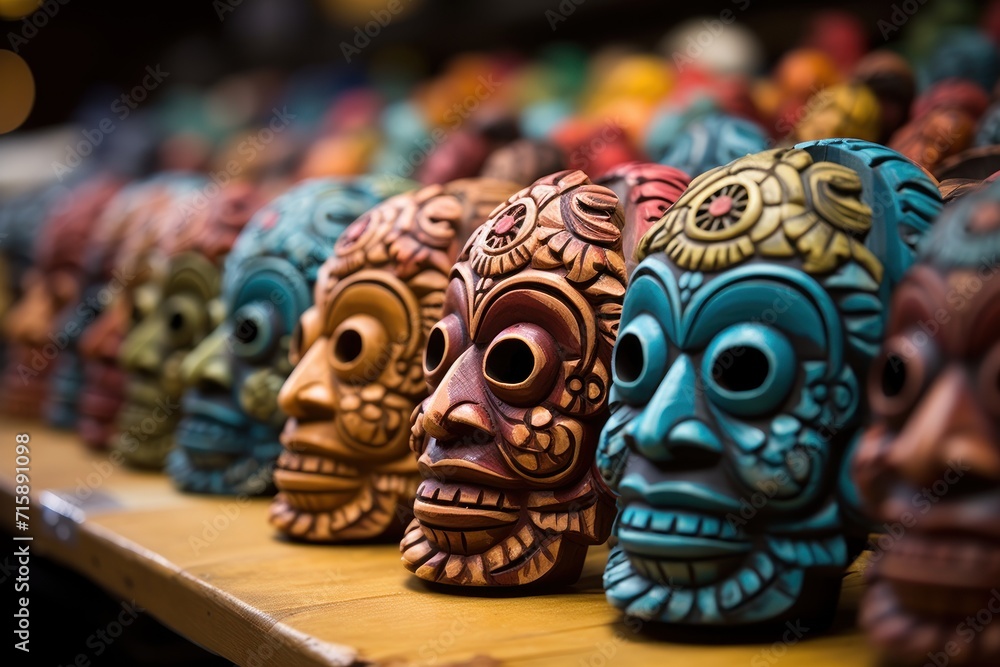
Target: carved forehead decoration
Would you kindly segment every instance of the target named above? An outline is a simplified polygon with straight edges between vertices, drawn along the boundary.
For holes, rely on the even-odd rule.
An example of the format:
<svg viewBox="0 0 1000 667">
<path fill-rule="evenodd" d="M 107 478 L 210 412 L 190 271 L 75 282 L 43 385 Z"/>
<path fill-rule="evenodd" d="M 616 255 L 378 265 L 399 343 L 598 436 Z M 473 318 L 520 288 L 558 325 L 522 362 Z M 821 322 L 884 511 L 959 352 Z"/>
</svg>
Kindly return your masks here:
<svg viewBox="0 0 1000 667">
<path fill-rule="evenodd" d="M 333 252 L 321 269 L 317 287 L 317 302 L 326 305 L 336 296 L 338 281 L 363 269 L 376 269 L 387 272 L 404 282 L 418 298 L 433 294 L 438 310 L 442 301 L 441 293 L 447 287 L 448 277 L 461 242 L 472 228 L 478 224 L 518 186 L 507 182 L 489 179 L 461 179 L 442 185 L 431 185 L 415 191 L 393 197 L 370 210 L 349 226 L 335 244 Z"/>
<path fill-rule="evenodd" d="M 623 211 L 614 192 L 605 187 L 593 184 L 582 171 L 564 171 L 543 178 L 513 195 L 473 234 L 459 258 L 460 262 L 467 262 L 476 275 L 473 290 L 473 311 L 485 302 L 488 294 L 498 289 L 503 289 L 520 273 L 532 270 L 558 273 L 596 310 L 602 336 L 608 345 L 613 345 L 627 279 L 622 247 Z"/>
<path fill-rule="evenodd" d="M 860 200 L 861 182 L 859 176 L 849 168 L 829 162 L 814 162 L 810 154 L 798 149 L 775 149 L 742 158 L 698 177 L 665 216 L 640 242 L 637 255 L 640 259 L 656 252 L 664 252 L 678 267 L 691 271 L 723 271 L 756 256 L 799 261 L 801 270 L 810 274 L 828 274 L 852 262 L 861 266 L 877 284 L 881 282 L 883 268 L 878 260 L 861 242 L 873 223 L 871 209 Z"/>
</svg>

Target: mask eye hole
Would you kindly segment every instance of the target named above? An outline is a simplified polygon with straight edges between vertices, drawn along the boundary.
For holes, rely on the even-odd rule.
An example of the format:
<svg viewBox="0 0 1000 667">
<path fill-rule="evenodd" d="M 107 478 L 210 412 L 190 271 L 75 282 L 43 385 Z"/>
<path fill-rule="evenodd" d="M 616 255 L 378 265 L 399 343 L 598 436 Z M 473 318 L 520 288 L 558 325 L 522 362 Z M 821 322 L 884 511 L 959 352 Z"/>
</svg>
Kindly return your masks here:
<svg viewBox="0 0 1000 667">
<path fill-rule="evenodd" d="M 276 340 L 282 333 L 283 328 L 256 302 L 250 302 L 239 308 L 232 318 L 231 343 L 231 348 L 233 352 L 243 358 L 261 360 L 273 353 Z"/>
<path fill-rule="evenodd" d="M 363 345 L 361 334 L 356 329 L 343 329 L 339 334 L 336 341 L 334 349 L 334 353 L 338 361 L 344 364 L 350 363 L 357 359 L 362 353 Z"/>
<path fill-rule="evenodd" d="M 449 313 L 431 329 L 424 348 L 423 365 L 425 377 L 430 387 L 434 388 L 440 383 L 461 354 L 468 348 L 468 343 L 463 322 L 457 314 Z"/>
<path fill-rule="evenodd" d="M 786 400 L 797 375 L 798 365 L 796 354 L 788 338 L 777 329 L 759 324 L 741 323 L 729 327 L 718 333 L 706 348 L 702 363 L 702 379 L 708 396 L 715 405 L 732 414 L 744 417 L 762 416 L 771 413 Z"/>
<path fill-rule="evenodd" d="M 378 319 L 368 315 L 358 314 L 349 317 L 336 327 L 331 337 L 331 346 L 329 350 L 329 364 L 341 380 L 355 384 L 365 384 L 375 381 L 391 362 L 391 347 L 388 333 L 383 323 Z"/>
<path fill-rule="evenodd" d="M 881 388 L 884 395 L 889 398 L 894 398 L 902 394 L 906 386 L 907 380 L 907 373 L 906 362 L 899 356 L 895 354 L 890 354 L 885 356 L 881 376 Z"/>
<path fill-rule="evenodd" d="M 525 407 L 535 405 L 551 393 L 558 372 L 561 366 L 557 344 L 550 334 L 539 326 L 532 324 L 517 324 L 502 331 L 488 347 L 483 358 L 482 373 L 492 393 L 502 401 L 514 406 Z"/>
<path fill-rule="evenodd" d="M 628 332 L 618 339 L 615 354 L 615 371 L 619 380 L 625 383 L 634 383 L 640 376 L 645 365 L 645 361 L 642 343 L 634 332 Z"/>
<path fill-rule="evenodd" d="M 259 330 L 257 324 L 252 318 L 242 316 L 237 318 L 234 333 L 236 340 L 244 344 L 250 344 L 256 339 Z"/>
<path fill-rule="evenodd" d="M 487 355 L 485 363 L 485 375 L 496 383 L 513 386 L 522 384 L 528 381 L 534 373 L 537 363 L 534 353 L 530 345 L 522 339 L 512 337 L 501 341 L 492 347 Z"/>
<path fill-rule="evenodd" d="M 661 326 L 653 316 L 644 312 L 628 322 L 619 334 L 614 348 L 612 362 L 612 372 L 614 385 L 624 400 L 634 405 L 640 405 L 648 401 L 657 388 L 665 373 L 667 361 L 667 339 Z"/>
<path fill-rule="evenodd" d="M 446 356 L 448 347 L 447 338 L 440 323 L 438 323 L 429 334 L 424 356 L 424 370 L 426 374 L 432 373 L 440 367 Z"/>
<path fill-rule="evenodd" d="M 922 392 L 930 368 L 936 365 L 936 348 L 931 344 L 915 345 L 906 335 L 890 338 L 884 343 L 881 355 L 875 359 L 872 365 L 868 381 L 868 397 L 874 412 L 888 419 L 902 418 L 907 414 Z"/>
<path fill-rule="evenodd" d="M 724 350 L 713 360 L 712 376 L 716 383 L 726 390 L 734 393 L 754 391 L 764 385 L 771 373 L 770 363 L 764 353 L 760 349 L 753 347 L 743 347 Z M 727 363 L 726 359 L 731 359 L 733 363 Z"/>
<path fill-rule="evenodd" d="M 160 312 L 164 318 L 172 345 L 176 348 L 187 346 L 195 341 L 200 332 L 204 332 L 207 327 L 207 315 L 204 304 L 186 294 L 175 294 L 165 301 Z"/>
</svg>

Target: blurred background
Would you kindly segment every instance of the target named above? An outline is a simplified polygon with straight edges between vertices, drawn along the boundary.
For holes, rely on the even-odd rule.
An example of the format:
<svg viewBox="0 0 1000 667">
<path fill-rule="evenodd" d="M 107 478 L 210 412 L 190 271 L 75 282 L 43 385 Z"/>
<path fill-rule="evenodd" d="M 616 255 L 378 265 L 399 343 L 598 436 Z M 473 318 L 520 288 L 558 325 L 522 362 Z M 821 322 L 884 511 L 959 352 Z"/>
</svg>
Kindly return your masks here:
<svg viewBox="0 0 1000 667">
<path fill-rule="evenodd" d="M 530 153 L 542 174 L 568 165 L 597 176 L 616 164 L 637 158 L 664 162 L 693 149 L 681 145 L 690 122 L 711 137 L 715 127 L 735 128 L 734 151 L 740 155 L 783 143 L 825 136 L 857 136 L 895 145 L 932 172 L 942 159 L 973 144 L 995 147 L 1000 141 L 1000 119 L 994 87 L 1000 68 L 1000 3 L 953 0 L 870 0 L 822 3 L 787 0 L 701 0 L 695 3 L 648 0 L 187 0 L 137 2 L 125 0 L 0 0 L 0 237 L 9 267 L 0 273 L 3 310 L 22 296 L 20 279 L 33 260 L 31 246 L 52 202 L 89 178 L 111 173 L 125 183 L 165 171 L 196 172 L 222 186 L 239 175 L 269 194 L 307 177 L 377 173 L 434 183 L 482 173 L 489 153 L 519 137 L 554 144 L 563 155 L 547 162 L 542 153 Z M 38 650 L 26 664 L 74 664 L 74 651 L 88 643 L 92 632 L 122 614 L 122 603 L 62 568 L 36 560 L 33 606 Z M 142 615 L 136 629 L 108 648 L 99 664 L 223 664 Z M 962 108 L 952 143 L 931 155 L 917 128 L 890 141 L 906 122 L 941 107 L 944 99 Z M 829 87 L 862 82 L 872 93 L 853 90 L 809 105 L 810 98 Z M 966 88 L 940 88 L 922 108 L 910 103 L 934 84 L 957 77 Z M 693 176 L 732 158 L 719 149 L 716 162 L 677 164 Z M 880 107 L 866 117 L 856 99 L 874 94 Z M 832 126 L 815 110 L 837 108 Z M 890 52 L 879 59 L 863 60 L 872 51 Z M 536 178 L 523 164 L 517 176 Z M 6 562 L 0 582 L 10 586 Z M 716 110 L 727 116 L 713 126 Z"/>
</svg>

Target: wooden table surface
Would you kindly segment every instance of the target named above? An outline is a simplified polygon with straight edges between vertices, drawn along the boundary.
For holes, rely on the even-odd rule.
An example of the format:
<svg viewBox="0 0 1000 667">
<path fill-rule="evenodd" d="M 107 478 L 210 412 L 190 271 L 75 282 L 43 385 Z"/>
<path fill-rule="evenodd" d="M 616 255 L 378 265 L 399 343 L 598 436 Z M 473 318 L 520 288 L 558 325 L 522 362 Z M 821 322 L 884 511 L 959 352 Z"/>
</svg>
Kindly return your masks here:
<svg viewBox="0 0 1000 667">
<path fill-rule="evenodd" d="M 29 532 L 14 531 L 13 515 L 6 520 L 10 531 L 34 536 L 31 548 L 71 567 L 124 599 L 132 599 L 176 632 L 238 664 L 248 666 L 382 665 L 465 666 L 519 665 L 593 667 L 642 665 L 711 667 L 793 665 L 862 667 L 873 660 L 852 620 L 862 584 L 856 572 L 848 576 L 835 630 L 807 634 L 794 644 L 720 645 L 669 643 L 636 631 L 606 602 L 600 584 L 607 548 L 592 548 L 580 584 L 545 596 L 459 596 L 429 590 L 402 568 L 397 545 L 309 546 L 279 540 L 266 519 L 268 501 L 184 495 L 174 490 L 165 475 L 136 472 L 113 464 L 106 455 L 89 452 L 71 435 L 36 424 L 0 419 L 0 497 L 13 501 L 16 433 L 30 433 L 31 502 Z"/>
</svg>

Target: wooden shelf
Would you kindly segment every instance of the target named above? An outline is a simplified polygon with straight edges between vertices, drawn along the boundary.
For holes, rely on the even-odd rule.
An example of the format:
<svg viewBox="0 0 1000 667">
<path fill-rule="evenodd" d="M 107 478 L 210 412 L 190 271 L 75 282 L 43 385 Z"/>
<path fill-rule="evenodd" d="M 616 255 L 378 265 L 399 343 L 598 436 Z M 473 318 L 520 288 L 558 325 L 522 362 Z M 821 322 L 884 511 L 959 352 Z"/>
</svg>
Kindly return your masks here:
<svg viewBox="0 0 1000 667">
<path fill-rule="evenodd" d="M 15 433 L 31 434 L 31 492 L 30 527 L 33 549 L 71 567 L 124 599 L 133 599 L 163 623 L 193 641 L 240 665 L 285 667 L 364 664 L 486 667 L 494 665 L 580 666 L 637 665 L 719 667 L 735 665 L 865 665 L 871 660 L 863 638 L 850 624 L 862 583 L 857 571 L 848 576 L 841 602 L 843 627 L 786 647 L 772 645 L 700 646 L 662 642 L 630 630 L 605 600 L 600 581 L 607 548 L 592 549 L 581 582 L 568 590 L 536 597 L 458 596 L 429 590 L 401 567 L 397 545 L 311 546 L 279 540 L 266 520 L 268 501 L 183 495 L 162 475 L 141 473 L 112 465 L 107 456 L 87 451 L 73 436 L 35 424 L 2 419 L 0 423 L 3 463 L 0 467 L 0 498 L 13 500 Z M 15 532 L 11 515 L 7 529 Z"/>
</svg>

